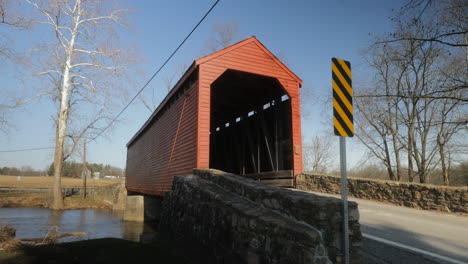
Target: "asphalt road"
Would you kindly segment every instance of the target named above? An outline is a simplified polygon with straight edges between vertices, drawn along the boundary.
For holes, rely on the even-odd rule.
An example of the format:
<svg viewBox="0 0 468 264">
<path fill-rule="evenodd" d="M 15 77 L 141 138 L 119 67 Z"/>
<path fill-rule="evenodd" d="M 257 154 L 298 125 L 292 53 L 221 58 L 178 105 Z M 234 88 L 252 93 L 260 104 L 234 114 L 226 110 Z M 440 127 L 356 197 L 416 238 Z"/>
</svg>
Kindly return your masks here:
<svg viewBox="0 0 468 264">
<path fill-rule="evenodd" d="M 378 249 L 373 247 L 372 244 L 388 245 L 388 247 L 399 248 L 418 255 L 424 254 L 437 261 L 434 263 L 468 263 L 468 217 L 459 215 L 414 209 L 361 199 L 351 198 L 349 200 L 356 201 L 359 206 L 361 230 L 364 237 L 364 250 L 375 252 Z M 335 195 L 324 194 L 313 192 L 322 195 L 340 197 Z M 389 250 L 389 255 L 395 255 L 395 251 Z M 404 261 L 389 261 L 395 263 L 407 263 Z"/>
</svg>

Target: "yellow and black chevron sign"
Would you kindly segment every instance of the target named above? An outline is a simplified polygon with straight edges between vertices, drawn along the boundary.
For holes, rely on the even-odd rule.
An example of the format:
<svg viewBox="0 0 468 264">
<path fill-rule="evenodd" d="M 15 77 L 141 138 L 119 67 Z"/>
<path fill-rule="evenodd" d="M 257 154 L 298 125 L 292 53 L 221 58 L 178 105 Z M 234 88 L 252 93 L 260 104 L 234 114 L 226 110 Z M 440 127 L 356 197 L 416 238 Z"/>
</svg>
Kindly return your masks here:
<svg viewBox="0 0 468 264">
<path fill-rule="evenodd" d="M 353 95 L 352 86 L 352 79 L 351 66 L 350 62 L 340 59 L 332 58 L 332 76 L 333 98 L 333 111 L 334 115 L 333 119 L 335 135 L 346 137 L 353 137 L 354 133 L 353 118 L 353 108 L 352 99 Z"/>
</svg>

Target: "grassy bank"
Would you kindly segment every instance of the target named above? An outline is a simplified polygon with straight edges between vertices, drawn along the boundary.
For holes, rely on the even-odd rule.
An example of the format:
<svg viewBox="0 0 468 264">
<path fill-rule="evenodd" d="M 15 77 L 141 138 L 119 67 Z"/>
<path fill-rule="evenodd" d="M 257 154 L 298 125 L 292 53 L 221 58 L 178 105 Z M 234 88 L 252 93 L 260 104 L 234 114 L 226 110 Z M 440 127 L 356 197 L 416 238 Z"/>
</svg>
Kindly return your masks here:
<svg viewBox="0 0 468 264">
<path fill-rule="evenodd" d="M 100 263 L 108 263 L 112 264 L 127 263 L 142 263 L 146 262 L 157 263 L 190 263 L 186 258 L 175 253 L 167 250 L 155 244 L 143 244 L 120 239 L 108 238 L 102 239 L 86 240 L 68 243 L 62 243 L 42 246 L 24 247 L 15 251 L 11 252 L 0 251 L 0 263 L 8 264 L 63 263 L 81 263 L 85 264 Z"/>
<path fill-rule="evenodd" d="M 9 192 L 5 193 L 0 193 L 0 208 L 48 208 L 50 201 L 48 194 L 44 193 L 38 193 L 16 192 Z"/>
<path fill-rule="evenodd" d="M 52 201 L 50 190 L 53 183 L 53 177 L 37 176 L 0 176 L 0 190 L 7 190 L 7 192 L 0 192 L 0 208 L 48 208 Z M 73 195 L 65 198 L 65 209 L 103 208 L 108 209 L 112 208 L 112 204 L 104 199 L 102 195 L 89 195 L 84 200 L 81 195 Z M 87 186 L 91 188 L 103 189 L 123 181 L 119 179 L 108 179 L 104 180 L 88 179 Z M 62 188 L 78 188 L 82 186 L 82 179 L 62 177 Z"/>
</svg>

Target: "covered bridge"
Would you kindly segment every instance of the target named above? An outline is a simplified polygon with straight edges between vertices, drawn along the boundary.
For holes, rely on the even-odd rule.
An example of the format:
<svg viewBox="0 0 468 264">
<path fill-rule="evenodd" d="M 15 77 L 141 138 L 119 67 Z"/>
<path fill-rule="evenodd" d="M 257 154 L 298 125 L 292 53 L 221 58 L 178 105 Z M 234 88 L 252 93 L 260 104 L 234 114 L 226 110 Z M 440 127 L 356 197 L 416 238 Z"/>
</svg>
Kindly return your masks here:
<svg viewBox="0 0 468 264">
<path fill-rule="evenodd" d="M 302 81 L 253 36 L 231 46 L 196 60 L 192 64 L 143 126 L 127 144 L 126 187 L 129 192 L 161 196 L 171 189 L 173 176 L 178 175 L 191 174 L 194 168 L 213 168 L 250 177 L 275 179 L 277 185 L 292 186 L 292 177 L 302 172 L 302 152 L 300 110 L 300 89 Z"/>
</svg>

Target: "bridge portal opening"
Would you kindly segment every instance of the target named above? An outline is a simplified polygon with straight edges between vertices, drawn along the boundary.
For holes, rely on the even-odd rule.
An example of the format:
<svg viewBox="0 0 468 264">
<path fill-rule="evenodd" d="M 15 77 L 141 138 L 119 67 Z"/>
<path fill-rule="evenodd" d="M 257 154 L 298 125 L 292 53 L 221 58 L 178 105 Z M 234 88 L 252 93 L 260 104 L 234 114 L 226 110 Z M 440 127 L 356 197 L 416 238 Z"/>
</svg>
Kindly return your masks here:
<svg viewBox="0 0 468 264">
<path fill-rule="evenodd" d="M 224 171 L 258 178 L 262 175 L 273 178 L 292 177 L 293 163 L 291 107 L 291 101 L 286 91 L 276 78 L 233 70 L 226 70 L 211 86 L 210 167 Z"/>
</svg>

